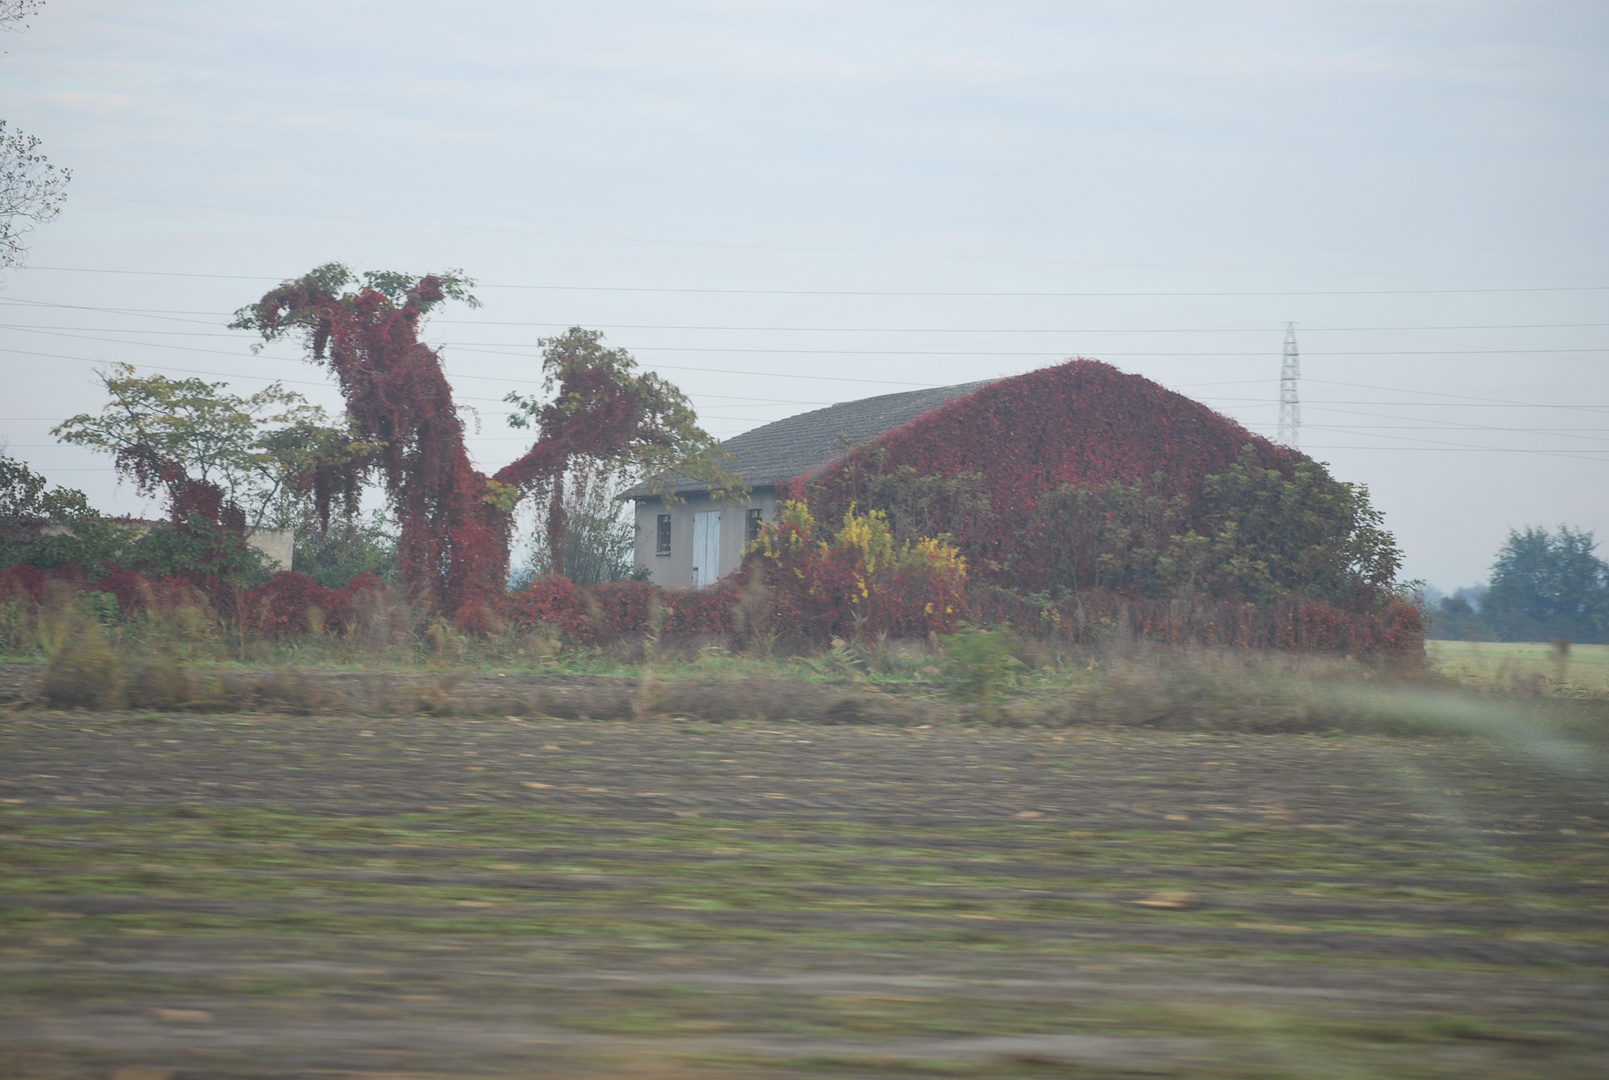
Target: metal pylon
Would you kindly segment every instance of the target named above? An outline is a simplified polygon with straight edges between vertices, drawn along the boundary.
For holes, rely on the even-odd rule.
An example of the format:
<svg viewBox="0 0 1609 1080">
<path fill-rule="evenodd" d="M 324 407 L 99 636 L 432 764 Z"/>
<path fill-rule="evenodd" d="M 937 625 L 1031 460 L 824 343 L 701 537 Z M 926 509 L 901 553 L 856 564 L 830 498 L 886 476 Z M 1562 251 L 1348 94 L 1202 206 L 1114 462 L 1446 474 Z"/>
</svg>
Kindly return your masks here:
<svg viewBox="0 0 1609 1080">
<path fill-rule="evenodd" d="M 1300 372 L 1299 356 L 1293 323 L 1287 323 L 1280 382 L 1280 404 L 1277 440 L 1294 449 L 1299 447 L 1300 410 L 1298 383 Z"/>
</svg>

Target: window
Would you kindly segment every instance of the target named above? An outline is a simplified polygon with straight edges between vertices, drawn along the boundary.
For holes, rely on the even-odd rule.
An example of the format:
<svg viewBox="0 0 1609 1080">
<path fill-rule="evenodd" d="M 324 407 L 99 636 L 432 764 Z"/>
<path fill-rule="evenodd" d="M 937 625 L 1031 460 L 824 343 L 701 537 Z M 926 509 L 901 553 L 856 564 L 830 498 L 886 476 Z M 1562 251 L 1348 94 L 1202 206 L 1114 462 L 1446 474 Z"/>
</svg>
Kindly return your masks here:
<svg viewBox="0 0 1609 1080">
<path fill-rule="evenodd" d="M 667 555 L 671 553 L 671 528 L 672 514 L 660 514 L 657 518 L 657 538 L 656 553 L 660 555 Z"/>
<path fill-rule="evenodd" d="M 746 541 L 751 542 L 757 539 L 760 535 L 763 524 L 762 509 L 749 509 L 746 514 Z"/>
</svg>

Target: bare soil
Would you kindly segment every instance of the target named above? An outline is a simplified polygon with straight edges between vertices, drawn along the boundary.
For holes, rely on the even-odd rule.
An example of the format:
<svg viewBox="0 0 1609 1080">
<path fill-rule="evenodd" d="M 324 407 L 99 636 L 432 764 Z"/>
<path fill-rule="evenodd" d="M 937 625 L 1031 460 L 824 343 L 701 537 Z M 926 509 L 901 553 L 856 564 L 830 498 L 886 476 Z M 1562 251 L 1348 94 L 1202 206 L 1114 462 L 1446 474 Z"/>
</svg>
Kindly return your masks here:
<svg viewBox="0 0 1609 1080">
<path fill-rule="evenodd" d="M 0 721 L 0 1077 L 727 1076 L 1597 1077 L 1609 1074 L 1609 772 L 1599 750 L 1539 740 L 853 726 L 796 723 L 79 714 L 28 711 Z"/>
<path fill-rule="evenodd" d="M 693 717 L 712 721 L 763 720 L 832 724 L 916 724 L 935 718 L 958 719 L 964 711 L 939 697 L 939 688 L 759 676 L 732 678 L 701 676 L 666 678 L 450 671 L 256 670 L 207 665 L 158 664 L 127 673 L 125 692 L 140 706 L 187 712 L 239 711 L 246 708 L 302 714 L 480 716 L 598 720 Z M 45 664 L 12 662 L 0 664 L 0 704 L 47 704 Z"/>
</svg>

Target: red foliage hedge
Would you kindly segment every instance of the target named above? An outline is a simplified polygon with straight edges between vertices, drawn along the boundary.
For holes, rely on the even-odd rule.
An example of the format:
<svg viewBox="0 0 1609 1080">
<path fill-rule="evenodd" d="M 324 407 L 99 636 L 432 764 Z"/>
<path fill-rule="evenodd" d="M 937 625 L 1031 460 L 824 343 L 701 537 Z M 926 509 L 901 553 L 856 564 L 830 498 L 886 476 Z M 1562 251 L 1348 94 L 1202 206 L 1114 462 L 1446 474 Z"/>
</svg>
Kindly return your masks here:
<svg viewBox="0 0 1609 1080">
<path fill-rule="evenodd" d="M 19 565 L 0 570 L 0 601 L 15 598 L 39 604 L 46 603 L 50 582 L 60 582 L 76 592 L 95 591 L 112 594 L 123 616 L 135 616 L 152 610 L 169 611 L 189 605 L 228 615 L 239 615 L 249 631 L 268 637 L 303 634 L 315 629 L 344 631 L 352 629 L 356 601 L 361 595 L 386 588 L 386 584 L 373 574 L 361 573 L 341 589 L 324 588 L 299 572 L 281 572 L 264 584 L 238 592 L 213 581 L 183 577 L 149 578 L 134 571 L 112 566 L 95 578 L 76 566 L 59 567 L 47 572 L 31 566 Z"/>
<path fill-rule="evenodd" d="M 527 629 L 542 625 L 556 628 L 566 637 L 579 639 L 586 636 L 590 625 L 580 591 L 569 579 L 559 576 L 549 576 L 535 579 L 525 588 L 510 595 L 504 606 L 505 613 L 516 626 Z"/>
<path fill-rule="evenodd" d="M 629 581 L 579 588 L 563 577 L 545 577 L 506 597 L 498 610 L 487 613 L 489 629 L 552 627 L 572 641 L 600 644 L 657 633 L 672 637 L 730 636 L 740 627 L 736 612 L 756 594 L 747 590 L 750 574 L 763 576 L 763 619 L 784 638 L 821 644 L 835 636 L 884 633 L 908 637 L 952 630 L 962 617 L 981 624 L 1010 624 L 1021 633 L 1092 645 L 1123 633 L 1171 644 L 1325 652 L 1394 659 L 1423 656 L 1424 630 L 1420 609 L 1398 601 L 1372 613 L 1348 613 L 1319 601 L 1299 599 L 1263 606 L 1195 598 L 1148 601 L 1091 591 L 1056 605 L 1037 604 L 1010 590 L 978 584 L 966 591 L 964 579 L 905 565 L 862 592 L 866 579 L 842 549 L 814 547 L 811 557 L 776 563 L 752 556 L 745 574 L 730 576 L 709 589 L 668 592 L 645 582 Z M 365 597 L 387 588 L 376 576 L 362 573 L 342 589 L 327 589 L 298 573 L 284 573 L 232 599 L 247 629 L 268 638 L 302 634 L 318 629 L 351 632 Z M 149 579 L 117 567 L 94 579 L 75 566 L 48 573 L 27 565 L 0 570 L 0 601 L 13 598 L 43 604 L 53 579 L 74 589 L 111 592 L 125 615 L 190 606 L 223 610 L 218 597 L 182 578 Z"/>
<path fill-rule="evenodd" d="M 0 572 L 0 601 L 15 599 L 36 603 L 43 602 L 48 575 L 44 571 L 29 565 L 13 565 Z"/>
<path fill-rule="evenodd" d="M 732 612 L 741 594 L 742 581 L 730 578 L 709 589 L 670 592 L 643 581 L 620 581 L 579 588 L 565 578 L 551 576 L 538 579 L 506 599 L 503 612 L 515 626 L 525 630 L 541 625 L 553 627 L 572 640 L 598 644 L 655 632 L 676 636 L 725 635 L 733 630 Z"/>
<path fill-rule="evenodd" d="M 357 600 L 362 594 L 385 589 L 385 583 L 373 574 L 358 574 L 344 588 L 334 589 L 321 586 L 305 575 L 295 572 L 281 572 L 265 584 L 247 591 L 242 604 L 245 623 L 250 629 L 266 637 L 279 637 L 305 633 L 320 629 L 346 631 L 353 628 Z"/>
<path fill-rule="evenodd" d="M 1089 592 L 1055 605 L 1035 605 L 1013 591 L 981 586 L 969 594 L 970 610 L 977 622 L 1011 625 L 1023 633 L 1058 637 L 1081 644 L 1094 644 L 1121 634 L 1168 644 L 1311 652 L 1333 652 L 1366 657 L 1409 658 L 1423 655 L 1425 637 L 1422 611 L 1412 604 L 1395 601 L 1374 612 L 1350 613 L 1320 601 L 1298 598 L 1262 606 L 1197 597 L 1168 600 L 1135 600 L 1108 592 Z"/>
</svg>

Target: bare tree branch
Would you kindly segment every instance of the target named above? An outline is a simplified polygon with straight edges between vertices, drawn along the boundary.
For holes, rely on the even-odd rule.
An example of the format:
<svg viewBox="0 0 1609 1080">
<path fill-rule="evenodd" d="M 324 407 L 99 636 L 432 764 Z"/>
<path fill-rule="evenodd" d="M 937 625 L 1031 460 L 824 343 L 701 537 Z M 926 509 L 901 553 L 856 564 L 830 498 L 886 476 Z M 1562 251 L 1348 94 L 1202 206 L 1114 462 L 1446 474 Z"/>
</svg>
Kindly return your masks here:
<svg viewBox="0 0 1609 1080">
<path fill-rule="evenodd" d="M 0 0 L 0 30 L 27 29 L 28 24 L 22 21 L 39 11 L 46 0 Z"/>
<path fill-rule="evenodd" d="M 42 140 L 19 131 L 7 131 L 6 121 L 0 120 L 0 269 L 18 265 L 27 251 L 21 239 L 38 223 L 48 222 L 57 216 L 65 199 L 65 189 L 71 178 L 71 170 L 52 165 L 39 150 Z M 10 0 L 14 5 L 27 0 Z"/>
<path fill-rule="evenodd" d="M 71 174 L 70 169 L 54 167 L 39 150 L 41 139 L 15 130 L 7 131 L 7 122 L 0 119 L 0 269 L 19 265 L 27 250 L 21 240 L 36 224 L 51 220 L 58 215 Z M 45 0 L 0 0 L 0 31 L 19 31 L 28 29 L 27 19 L 43 7 Z"/>
</svg>

